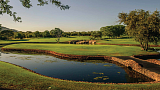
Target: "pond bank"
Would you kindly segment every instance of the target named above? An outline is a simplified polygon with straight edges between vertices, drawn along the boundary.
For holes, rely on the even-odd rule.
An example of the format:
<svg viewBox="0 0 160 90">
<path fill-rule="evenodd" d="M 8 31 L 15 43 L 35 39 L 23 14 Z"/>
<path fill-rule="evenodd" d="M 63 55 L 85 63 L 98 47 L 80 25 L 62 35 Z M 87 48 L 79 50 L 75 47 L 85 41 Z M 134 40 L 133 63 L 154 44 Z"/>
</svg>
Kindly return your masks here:
<svg viewBox="0 0 160 90">
<path fill-rule="evenodd" d="M 158 82 L 159 80 L 160 82 L 160 73 L 155 72 L 157 71 L 154 72 L 149 70 L 142 66 L 134 60 L 128 59 L 129 60 L 124 60 L 116 57 L 102 56 L 89 56 L 81 55 L 77 55 L 63 54 L 52 51 L 47 50 L 43 50 L 29 49 L 18 49 L 6 48 L 2 48 L 2 50 L 7 51 L 17 51 L 30 52 L 43 53 L 47 54 L 51 54 L 61 57 L 72 59 L 77 59 L 81 61 L 86 60 L 93 60 L 97 59 L 102 60 L 109 60 L 117 62 L 125 66 L 130 68 L 135 71 L 147 76 L 148 77 Z M 157 67 L 156 70 L 158 70 Z M 160 70 L 160 67 L 159 68 Z"/>
</svg>

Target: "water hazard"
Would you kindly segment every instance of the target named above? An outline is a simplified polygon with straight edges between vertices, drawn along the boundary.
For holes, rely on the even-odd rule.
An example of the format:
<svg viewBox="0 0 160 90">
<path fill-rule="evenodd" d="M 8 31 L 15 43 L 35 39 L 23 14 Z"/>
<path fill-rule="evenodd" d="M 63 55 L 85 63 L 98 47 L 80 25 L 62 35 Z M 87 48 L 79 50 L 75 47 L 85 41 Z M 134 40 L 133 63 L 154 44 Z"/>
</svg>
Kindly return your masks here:
<svg viewBox="0 0 160 90">
<path fill-rule="evenodd" d="M 98 82 L 111 83 L 131 83 L 148 81 L 149 80 L 145 78 L 141 78 L 135 75 L 132 71 L 127 71 L 130 69 L 124 69 L 124 67 L 118 66 L 118 65 L 106 62 L 83 62 L 66 60 L 57 58 L 52 56 L 44 55 L 33 55 L 17 54 L 7 53 L 9 54 L 3 53 L 1 53 L 0 60 L 3 61 L 15 64 L 32 70 L 40 74 L 45 75 L 51 77 L 63 79 L 79 81 Z"/>
</svg>

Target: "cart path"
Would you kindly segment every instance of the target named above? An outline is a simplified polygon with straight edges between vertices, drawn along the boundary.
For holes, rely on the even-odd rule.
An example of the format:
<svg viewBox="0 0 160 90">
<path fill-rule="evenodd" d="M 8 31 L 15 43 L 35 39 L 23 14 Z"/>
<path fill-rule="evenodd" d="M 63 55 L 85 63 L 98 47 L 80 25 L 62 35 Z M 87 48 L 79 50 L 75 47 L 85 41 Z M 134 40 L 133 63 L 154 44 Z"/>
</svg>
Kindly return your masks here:
<svg viewBox="0 0 160 90">
<path fill-rule="evenodd" d="M 160 65 L 155 64 L 147 62 L 148 61 L 143 61 L 139 59 L 133 58 L 129 56 L 116 56 L 114 57 L 119 58 L 123 60 L 126 60 L 130 59 L 135 61 L 135 62 L 139 63 L 140 66 L 144 68 L 153 72 L 155 72 L 159 74 L 160 74 Z"/>
</svg>

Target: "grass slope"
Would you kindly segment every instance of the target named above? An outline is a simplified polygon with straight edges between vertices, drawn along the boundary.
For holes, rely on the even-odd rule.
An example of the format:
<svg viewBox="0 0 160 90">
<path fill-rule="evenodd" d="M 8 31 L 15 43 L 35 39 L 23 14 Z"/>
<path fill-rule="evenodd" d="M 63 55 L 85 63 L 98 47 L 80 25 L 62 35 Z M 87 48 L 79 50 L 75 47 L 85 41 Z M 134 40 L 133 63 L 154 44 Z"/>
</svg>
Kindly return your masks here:
<svg viewBox="0 0 160 90">
<path fill-rule="evenodd" d="M 152 51 L 145 52 L 147 51 L 142 51 L 141 52 L 140 47 L 132 46 L 127 46 L 111 45 L 83 45 L 67 44 L 12 44 L 14 45 L 10 45 L 3 47 L 6 48 L 10 48 L 27 49 L 31 49 L 48 50 L 55 51 L 55 52 L 67 54 L 80 55 L 97 55 L 114 56 L 128 56 L 142 54 L 152 54 L 150 53 L 154 54 L 158 52 L 150 52 Z"/>
</svg>

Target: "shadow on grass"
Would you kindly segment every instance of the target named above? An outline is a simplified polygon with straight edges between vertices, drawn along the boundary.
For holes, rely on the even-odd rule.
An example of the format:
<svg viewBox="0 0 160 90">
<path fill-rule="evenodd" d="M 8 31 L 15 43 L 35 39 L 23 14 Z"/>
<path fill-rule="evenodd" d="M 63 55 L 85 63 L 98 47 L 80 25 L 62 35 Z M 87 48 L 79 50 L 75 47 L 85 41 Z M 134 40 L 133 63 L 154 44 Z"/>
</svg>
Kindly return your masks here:
<svg viewBox="0 0 160 90">
<path fill-rule="evenodd" d="M 117 39 L 132 39 L 132 37 L 121 37 L 119 38 L 114 38 Z"/>
<path fill-rule="evenodd" d="M 112 41 L 110 40 L 106 40 L 110 38 L 104 38 L 101 40 L 108 41 Z"/>
<path fill-rule="evenodd" d="M 10 89 L 0 88 L 0 90 L 17 90 L 15 89 Z"/>
<path fill-rule="evenodd" d="M 133 37 L 121 37 L 117 38 L 103 38 L 104 40 L 107 39 L 131 39 Z"/>
<path fill-rule="evenodd" d="M 9 41 L 29 41 L 29 39 L 21 39 L 19 40 L 6 40 Z"/>
<path fill-rule="evenodd" d="M 108 39 L 112 39 L 110 38 L 103 38 L 103 40 Z"/>
<path fill-rule="evenodd" d="M 66 37 L 69 38 L 77 38 L 75 37 Z"/>
</svg>

